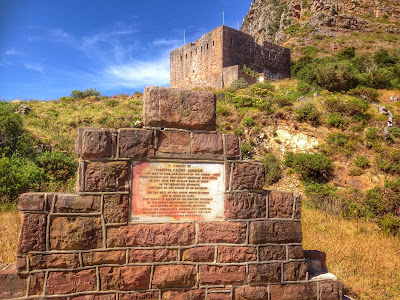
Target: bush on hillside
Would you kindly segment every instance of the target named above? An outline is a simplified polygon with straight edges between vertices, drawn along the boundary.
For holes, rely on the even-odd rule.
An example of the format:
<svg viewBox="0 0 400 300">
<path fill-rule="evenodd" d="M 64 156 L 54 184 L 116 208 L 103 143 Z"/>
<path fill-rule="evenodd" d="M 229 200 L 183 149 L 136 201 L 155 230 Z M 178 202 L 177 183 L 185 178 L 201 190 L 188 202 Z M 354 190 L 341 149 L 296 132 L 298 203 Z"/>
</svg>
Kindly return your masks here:
<svg viewBox="0 0 400 300">
<path fill-rule="evenodd" d="M 83 91 L 77 90 L 72 91 L 71 93 L 71 97 L 75 99 L 82 99 L 91 96 L 99 97 L 101 96 L 100 92 L 95 89 L 91 89 L 91 88 Z"/>
<path fill-rule="evenodd" d="M 285 160 L 285 164 L 293 169 L 297 173 L 301 176 L 301 178 L 307 182 L 325 182 L 332 176 L 333 166 L 330 158 L 320 153 L 298 153 L 288 152 Z"/>
<path fill-rule="evenodd" d="M 282 175 L 281 163 L 279 159 L 272 153 L 267 153 L 262 160 L 263 163 L 265 167 L 266 173 L 266 184 L 269 185 L 273 184 L 277 182 L 281 179 Z"/>
<path fill-rule="evenodd" d="M 77 168 L 77 164 L 75 160 L 63 152 L 59 151 L 50 152 L 46 151 L 39 154 L 36 158 L 36 162 L 38 167 L 42 168 L 48 179 L 52 181 L 60 181 L 65 182 L 72 177 L 75 173 Z"/>
<path fill-rule="evenodd" d="M 245 79 L 241 78 L 240 78 L 236 80 L 231 84 L 231 87 L 237 90 L 242 89 L 244 89 L 248 87 L 248 84 Z"/>
<path fill-rule="evenodd" d="M 323 88 L 329 91 L 334 92 L 346 91 L 356 87 L 358 82 L 356 76 L 356 71 L 351 64 L 345 61 L 339 61 L 337 62 L 329 62 L 325 64 L 321 64 L 315 69 L 316 79 L 317 84 Z"/>
<path fill-rule="evenodd" d="M 309 102 L 303 104 L 294 110 L 295 118 L 299 121 L 308 121 L 312 123 L 314 125 L 318 125 L 320 120 L 320 114 L 317 108 L 313 103 Z"/>
<path fill-rule="evenodd" d="M 348 94 L 351 95 L 358 96 L 364 98 L 365 98 L 370 101 L 377 101 L 379 97 L 380 94 L 379 93 L 376 89 L 363 86 L 359 86 L 355 88 L 348 91 Z"/>
<path fill-rule="evenodd" d="M 23 129 L 21 116 L 15 113 L 16 106 L 9 103 L 4 102 L 0 102 L 0 152 L 5 153 L 9 155 L 17 150 L 18 139 L 22 137 L 26 133 Z"/>
<path fill-rule="evenodd" d="M 331 214 L 337 215 L 342 214 L 343 210 L 343 204 L 341 200 L 338 196 L 337 189 L 334 185 L 328 184 L 319 183 L 313 182 L 315 183 L 310 183 L 305 185 L 305 194 L 308 200 L 312 207 L 315 207 L 323 210 Z"/>
</svg>

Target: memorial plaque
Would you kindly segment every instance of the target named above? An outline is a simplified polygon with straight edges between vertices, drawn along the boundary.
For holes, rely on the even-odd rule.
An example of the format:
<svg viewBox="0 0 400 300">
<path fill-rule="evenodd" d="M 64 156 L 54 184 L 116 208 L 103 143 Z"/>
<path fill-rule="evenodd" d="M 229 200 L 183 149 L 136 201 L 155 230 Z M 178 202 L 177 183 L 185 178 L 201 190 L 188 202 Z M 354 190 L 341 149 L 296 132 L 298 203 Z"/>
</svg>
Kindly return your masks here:
<svg viewBox="0 0 400 300">
<path fill-rule="evenodd" d="M 220 163 L 183 163 L 161 162 L 134 162 L 132 168 L 132 181 L 131 208 L 130 221 L 149 222 L 182 221 L 220 221 L 224 220 L 224 192 L 225 188 L 224 181 L 224 165 Z"/>
</svg>

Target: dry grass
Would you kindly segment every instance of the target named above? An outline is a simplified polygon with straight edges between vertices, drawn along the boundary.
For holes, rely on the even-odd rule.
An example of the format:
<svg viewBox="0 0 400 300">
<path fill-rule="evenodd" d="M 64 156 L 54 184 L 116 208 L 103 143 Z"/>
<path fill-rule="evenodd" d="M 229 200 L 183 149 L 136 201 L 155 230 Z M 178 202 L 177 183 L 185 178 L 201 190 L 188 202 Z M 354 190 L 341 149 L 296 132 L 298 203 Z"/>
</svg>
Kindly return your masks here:
<svg viewBox="0 0 400 300">
<path fill-rule="evenodd" d="M 14 263 L 16 259 L 17 243 L 18 236 L 20 225 L 20 214 L 18 210 L 7 212 L 0 212 L 0 226 L 1 230 L 0 239 L 0 263 Z"/>
<path fill-rule="evenodd" d="M 304 208 L 302 225 L 304 238 L 303 245 L 305 249 L 316 249 L 326 252 L 328 269 L 341 280 L 345 288 L 345 293 L 360 299 L 400 299 L 400 242 L 399 238 L 384 236 L 375 223 L 354 220 L 347 220 L 340 217 L 330 216 L 319 210 Z"/>
</svg>

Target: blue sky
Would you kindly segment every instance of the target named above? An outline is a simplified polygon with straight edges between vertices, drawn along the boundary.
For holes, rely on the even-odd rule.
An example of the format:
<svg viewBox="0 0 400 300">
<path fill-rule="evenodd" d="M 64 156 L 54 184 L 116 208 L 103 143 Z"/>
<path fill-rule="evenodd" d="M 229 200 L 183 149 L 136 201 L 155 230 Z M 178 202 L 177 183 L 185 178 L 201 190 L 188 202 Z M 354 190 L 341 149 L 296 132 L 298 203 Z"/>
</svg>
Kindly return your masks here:
<svg viewBox="0 0 400 300">
<path fill-rule="evenodd" d="M 99 0 L 0 0 L 0 100 L 53 99 L 68 95 L 75 89 L 82 90 L 94 87 L 104 95 L 111 95 L 141 91 L 146 85 L 169 86 L 169 52 L 183 44 L 183 33 L 186 29 L 186 43 L 195 41 L 197 37 L 221 25 L 225 11 L 225 25 L 235 28 L 241 23 L 250 6 L 251 0 L 176 1 L 172 0 L 139 1 Z"/>
</svg>

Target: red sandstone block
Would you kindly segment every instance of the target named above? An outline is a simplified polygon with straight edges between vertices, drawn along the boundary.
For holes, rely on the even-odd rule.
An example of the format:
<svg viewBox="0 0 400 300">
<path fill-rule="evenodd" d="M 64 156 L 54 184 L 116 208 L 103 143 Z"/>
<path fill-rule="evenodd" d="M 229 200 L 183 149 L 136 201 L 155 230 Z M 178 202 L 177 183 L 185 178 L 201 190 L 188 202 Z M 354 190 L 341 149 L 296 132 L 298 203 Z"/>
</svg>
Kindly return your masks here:
<svg viewBox="0 0 400 300">
<path fill-rule="evenodd" d="M 302 261 L 298 262 L 289 262 L 284 264 L 284 280 L 287 281 L 293 281 L 306 280 L 307 276 L 307 265 L 305 261 Z"/>
<path fill-rule="evenodd" d="M 239 262 L 256 261 L 257 259 L 257 249 L 254 247 L 240 247 L 222 246 L 218 246 L 218 256 L 217 261 L 219 262 L 226 263 Z"/>
<path fill-rule="evenodd" d="M 173 291 L 169 291 L 163 292 L 162 296 L 162 300 L 204 300 L 205 298 L 205 293 L 203 289 L 193 289 L 195 290 L 191 290 L 183 291 L 185 290 Z"/>
<path fill-rule="evenodd" d="M 114 294 L 93 294 L 89 295 L 75 296 L 70 297 L 70 300 L 114 300 L 116 299 L 116 295 Z"/>
<path fill-rule="evenodd" d="M 294 196 L 295 202 L 295 213 L 294 218 L 297 219 L 301 219 L 301 213 L 302 203 L 302 199 L 301 195 L 296 195 Z"/>
<path fill-rule="evenodd" d="M 191 152 L 193 154 L 205 153 L 208 154 L 223 154 L 223 139 L 221 134 L 213 133 L 194 133 L 193 138 Z"/>
<path fill-rule="evenodd" d="M 262 189 L 264 185 L 265 181 L 265 170 L 263 164 L 257 163 L 239 162 L 235 162 L 234 164 L 232 178 L 232 190 L 255 189 Z"/>
<path fill-rule="evenodd" d="M 209 292 L 207 295 L 207 300 L 231 300 L 231 294 L 229 292 L 225 292 L 211 293 Z"/>
<path fill-rule="evenodd" d="M 126 266 L 127 267 L 104 267 L 100 268 L 101 291 L 112 290 L 116 290 L 129 291 L 146 289 L 149 287 L 150 279 L 151 267 L 147 266 L 134 266 L 130 267 Z"/>
<path fill-rule="evenodd" d="M 163 224 L 132 224 L 115 228 L 109 228 L 107 231 L 107 247 L 132 246 L 185 246 L 194 244 L 195 238 L 195 233 L 194 224 L 188 223 L 165 223 Z"/>
<path fill-rule="evenodd" d="M 159 292 L 157 291 L 153 292 L 141 292 L 125 294 L 119 294 L 119 300 L 159 300 Z"/>
<path fill-rule="evenodd" d="M 38 254 L 34 255 L 29 255 L 30 263 L 30 269 L 37 269 L 58 268 L 75 268 L 79 267 L 79 259 L 78 254 Z"/>
<path fill-rule="evenodd" d="M 234 289 L 234 298 L 232 299 L 239 300 L 264 300 L 268 299 L 268 287 L 259 287 L 245 286 L 241 286 L 239 287 Z"/>
<path fill-rule="evenodd" d="M 96 291 L 96 272 L 93 268 L 88 270 L 75 271 L 61 272 L 50 272 L 48 277 L 47 284 L 47 294 L 51 295 L 58 294 L 65 294 L 78 292 L 89 291 Z"/>
<path fill-rule="evenodd" d="M 16 262 L 16 266 L 17 272 L 23 272 L 27 271 L 27 263 L 26 256 L 21 256 L 23 257 L 17 257 Z M 1 266 L 0 268 L 1 270 Z"/>
<path fill-rule="evenodd" d="M 190 265 L 162 265 L 158 266 L 155 266 L 152 283 L 152 288 L 165 288 L 188 287 L 192 287 L 196 285 L 196 266 Z"/>
<path fill-rule="evenodd" d="M 94 265 L 109 264 L 125 264 L 126 260 L 126 251 L 122 250 L 117 250 L 119 251 L 101 251 L 85 253 L 82 254 L 83 260 L 83 264 L 86 266 Z"/>
<path fill-rule="evenodd" d="M 281 282 L 281 263 L 264 263 L 262 264 L 253 264 L 249 265 L 249 271 L 247 278 L 247 282 L 251 285 L 265 285 L 268 283 Z"/>
<path fill-rule="evenodd" d="M 291 284 L 271 285 L 270 290 L 271 296 L 271 300 L 317 300 L 317 283 L 302 283 L 300 284 Z"/>
<path fill-rule="evenodd" d="M 53 219 L 50 228 L 50 243 L 51 249 L 58 250 L 82 250 L 102 247 L 102 229 L 100 217 L 57 217 Z"/>
<path fill-rule="evenodd" d="M 164 262 L 177 261 L 178 259 L 178 254 L 177 250 L 169 249 L 131 249 L 129 252 L 129 263 L 139 263 L 160 262 Z"/>
<path fill-rule="evenodd" d="M 259 249 L 259 255 L 260 261 L 281 260 L 285 260 L 287 259 L 286 254 L 286 246 L 280 245 L 269 245 L 267 246 L 260 246 Z"/>
<path fill-rule="evenodd" d="M 290 218 L 290 220 L 293 216 L 293 193 L 288 192 L 274 191 L 270 191 L 269 196 L 269 218 Z"/>
<path fill-rule="evenodd" d="M 199 223 L 198 240 L 199 243 L 227 243 L 240 244 L 246 242 L 246 236 L 247 224 L 242 222 L 209 222 L 205 223 Z"/>
<path fill-rule="evenodd" d="M 39 295 L 43 294 L 44 282 L 45 277 L 45 273 L 35 273 L 30 276 L 29 297 L 30 296 L 35 295 Z"/>
<path fill-rule="evenodd" d="M 88 158 L 92 158 L 107 157 L 111 156 L 112 139 L 112 135 L 110 130 L 106 129 L 96 128 L 78 128 L 77 133 L 75 144 L 75 151 L 78 157 L 86 159 Z"/>
<path fill-rule="evenodd" d="M 341 283 L 337 280 L 329 280 L 325 281 L 321 281 L 319 284 L 319 292 L 320 300 L 338 300 L 342 299 L 342 287 Z"/>
<path fill-rule="evenodd" d="M 57 194 L 56 199 L 54 206 L 54 213 L 91 213 L 100 212 L 101 202 L 101 196 L 80 196 L 72 194 Z"/>
<path fill-rule="evenodd" d="M 25 277 L 16 273 L 15 264 L 10 269 L 0 271 L 0 299 L 8 299 L 22 297 L 26 295 L 27 285 L 27 281 Z"/>
<path fill-rule="evenodd" d="M 196 247 L 194 248 L 190 248 L 182 251 L 182 261 L 201 262 L 212 262 L 214 261 L 215 247 Z"/>
<path fill-rule="evenodd" d="M 119 144 L 119 157 L 124 158 L 149 157 L 153 157 L 154 155 L 153 134 L 153 130 L 129 128 L 130 129 L 120 129 L 118 134 Z"/>
<path fill-rule="evenodd" d="M 289 259 L 302 259 L 304 258 L 303 247 L 300 245 L 296 246 L 290 246 L 288 247 Z"/>
<path fill-rule="evenodd" d="M 23 216 L 22 222 L 18 244 L 18 253 L 25 253 L 31 251 L 42 251 L 46 249 L 46 235 L 47 215 L 43 214 L 36 214 L 25 213 Z"/>
<path fill-rule="evenodd" d="M 43 211 L 45 207 L 45 193 L 25 193 L 21 195 L 20 195 L 19 199 L 18 208 L 21 211 Z"/>
<path fill-rule="evenodd" d="M 82 191 L 91 192 L 107 192 L 124 191 L 128 190 L 129 171 L 128 170 L 128 162 L 116 161 L 115 161 L 105 163 L 101 162 L 92 162 L 87 164 L 85 172 L 85 176 L 84 180 L 85 184 L 84 190 L 80 189 Z"/>
<path fill-rule="evenodd" d="M 120 195 L 117 194 L 113 195 L 104 195 L 104 218 L 106 223 L 124 223 L 128 222 L 128 210 L 129 200 L 127 195 Z"/>
<path fill-rule="evenodd" d="M 266 218 L 266 196 L 262 194 L 258 193 L 248 192 L 236 192 L 232 193 L 225 194 L 225 219 L 241 219 L 262 218 Z"/>
<path fill-rule="evenodd" d="M 224 285 L 243 284 L 245 280 L 246 274 L 246 270 L 245 266 L 236 266 L 232 265 L 226 266 L 220 266 L 202 265 L 201 267 L 200 265 L 199 282 L 200 284 L 217 285 Z"/>
<path fill-rule="evenodd" d="M 168 130 L 164 131 L 160 131 L 158 137 L 158 144 L 157 151 L 165 153 L 190 153 L 190 147 L 191 141 L 190 132 L 186 131 L 173 131 Z"/>
<path fill-rule="evenodd" d="M 264 221 L 255 221 L 250 223 L 249 240 L 251 244 L 281 243 L 301 243 L 302 239 L 302 230 L 300 221 L 291 221 L 281 220 L 277 221 L 271 220 L 266 220 Z"/>
<path fill-rule="evenodd" d="M 205 130 L 215 130 L 216 126 L 216 117 L 215 113 L 216 99 L 213 93 L 197 91 L 149 86 L 144 89 L 143 106 L 143 122 L 145 126 L 172 128 L 200 129 Z"/>
<path fill-rule="evenodd" d="M 240 155 L 240 145 L 238 136 L 234 135 L 225 135 L 225 139 L 226 155 L 229 156 L 236 156 Z"/>
</svg>

